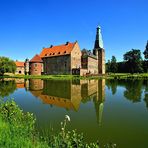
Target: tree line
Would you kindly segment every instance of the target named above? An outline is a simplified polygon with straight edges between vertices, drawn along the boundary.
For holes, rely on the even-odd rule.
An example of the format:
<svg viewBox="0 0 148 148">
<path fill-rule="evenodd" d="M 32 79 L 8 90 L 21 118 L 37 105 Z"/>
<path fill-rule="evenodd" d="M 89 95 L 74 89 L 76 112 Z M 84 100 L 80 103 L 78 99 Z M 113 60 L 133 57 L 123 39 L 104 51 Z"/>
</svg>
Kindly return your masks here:
<svg viewBox="0 0 148 148">
<path fill-rule="evenodd" d="M 147 73 L 148 71 L 148 40 L 144 51 L 143 53 L 144 55 L 144 60 L 142 59 L 141 52 L 139 49 L 132 49 L 124 54 L 123 57 L 123 61 L 121 62 L 117 62 L 115 55 L 114 57 L 113 55 L 110 61 L 109 59 L 107 63 L 106 64 L 106 72 L 109 73 L 109 72 L 116 73 L 140 73 L 144 72 Z"/>
</svg>

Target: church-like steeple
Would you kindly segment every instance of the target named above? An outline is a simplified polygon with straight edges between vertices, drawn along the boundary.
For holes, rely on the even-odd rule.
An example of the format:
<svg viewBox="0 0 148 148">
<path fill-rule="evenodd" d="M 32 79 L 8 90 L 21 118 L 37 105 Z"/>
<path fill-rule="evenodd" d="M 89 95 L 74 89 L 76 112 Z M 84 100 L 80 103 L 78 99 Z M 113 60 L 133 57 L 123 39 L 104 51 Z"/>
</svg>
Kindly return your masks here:
<svg viewBox="0 0 148 148">
<path fill-rule="evenodd" d="M 103 50 L 103 43 L 101 31 L 101 27 L 99 26 L 97 27 L 96 38 L 94 48 L 95 49 L 102 48 Z"/>
<path fill-rule="evenodd" d="M 95 43 L 93 51 L 93 53 L 96 57 L 98 61 L 98 74 L 105 74 L 105 51 L 103 46 L 103 42 L 101 32 L 101 27 L 99 26 L 97 27 L 96 38 Z"/>
</svg>

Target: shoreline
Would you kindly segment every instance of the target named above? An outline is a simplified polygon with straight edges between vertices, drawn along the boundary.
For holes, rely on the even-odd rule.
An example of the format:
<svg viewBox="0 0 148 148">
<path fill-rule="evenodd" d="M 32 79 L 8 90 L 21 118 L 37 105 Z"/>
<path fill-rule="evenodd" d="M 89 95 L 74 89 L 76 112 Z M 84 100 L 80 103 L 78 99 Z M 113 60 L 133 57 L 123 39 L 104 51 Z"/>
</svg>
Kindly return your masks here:
<svg viewBox="0 0 148 148">
<path fill-rule="evenodd" d="M 123 73 L 114 73 L 116 74 L 111 73 L 110 74 L 95 76 L 87 76 L 71 75 L 8 75 L 0 76 L 0 79 L 6 78 L 10 78 L 25 79 L 44 79 L 59 80 L 81 80 L 85 79 L 83 80 L 89 79 L 87 80 L 94 79 L 148 79 L 148 73 L 135 74 Z"/>
</svg>

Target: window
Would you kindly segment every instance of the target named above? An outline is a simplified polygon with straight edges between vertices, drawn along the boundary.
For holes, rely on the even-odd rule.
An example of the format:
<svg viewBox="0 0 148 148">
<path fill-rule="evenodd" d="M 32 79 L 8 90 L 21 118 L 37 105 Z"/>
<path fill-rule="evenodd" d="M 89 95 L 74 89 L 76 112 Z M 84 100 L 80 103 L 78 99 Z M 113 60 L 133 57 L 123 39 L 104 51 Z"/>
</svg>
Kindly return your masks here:
<svg viewBox="0 0 148 148">
<path fill-rule="evenodd" d="M 65 61 L 65 69 L 67 65 L 67 64 Z"/>
<path fill-rule="evenodd" d="M 34 66 L 37 67 L 37 64 L 35 62 Z"/>
<path fill-rule="evenodd" d="M 60 54 L 60 52 L 57 53 Z"/>
<path fill-rule="evenodd" d="M 66 51 L 63 52 L 66 53 Z"/>
</svg>

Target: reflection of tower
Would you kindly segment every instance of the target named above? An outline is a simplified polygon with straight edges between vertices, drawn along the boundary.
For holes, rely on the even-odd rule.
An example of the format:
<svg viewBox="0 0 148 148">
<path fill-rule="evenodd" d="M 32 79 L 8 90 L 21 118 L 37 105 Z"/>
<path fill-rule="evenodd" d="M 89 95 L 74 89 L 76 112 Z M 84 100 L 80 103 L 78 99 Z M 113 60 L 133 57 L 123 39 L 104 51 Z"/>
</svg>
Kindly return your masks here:
<svg viewBox="0 0 148 148">
<path fill-rule="evenodd" d="M 28 75 L 29 73 L 29 59 L 26 59 L 25 62 L 25 74 Z"/>
<path fill-rule="evenodd" d="M 93 52 L 95 56 L 96 54 L 98 61 L 98 74 L 105 74 L 105 51 L 103 46 L 103 42 L 101 32 L 101 27 L 99 26 L 97 27 L 96 38 Z"/>
<path fill-rule="evenodd" d="M 27 92 L 29 89 L 29 79 L 28 79 L 26 80 L 25 81 L 25 88 Z"/>
<path fill-rule="evenodd" d="M 29 89 L 35 91 L 44 89 L 43 88 L 43 80 L 39 79 L 30 79 L 29 85 Z"/>
<path fill-rule="evenodd" d="M 105 79 L 101 79 L 103 80 L 98 80 L 98 93 L 97 98 L 94 98 L 94 104 L 96 112 L 97 122 L 100 126 L 101 125 L 102 119 L 103 110 L 104 106 L 105 96 Z"/>
</svg>

